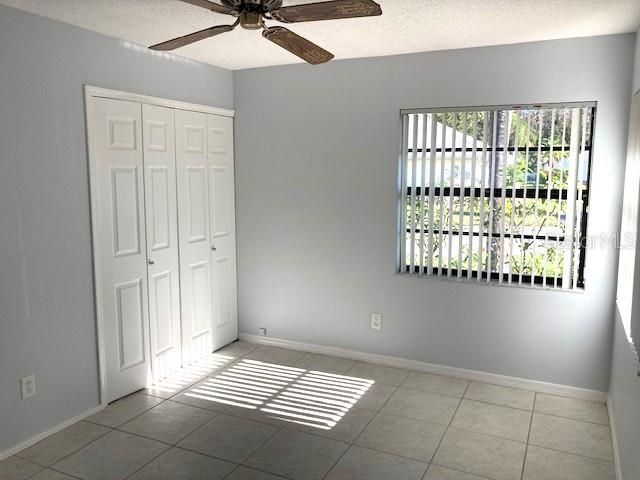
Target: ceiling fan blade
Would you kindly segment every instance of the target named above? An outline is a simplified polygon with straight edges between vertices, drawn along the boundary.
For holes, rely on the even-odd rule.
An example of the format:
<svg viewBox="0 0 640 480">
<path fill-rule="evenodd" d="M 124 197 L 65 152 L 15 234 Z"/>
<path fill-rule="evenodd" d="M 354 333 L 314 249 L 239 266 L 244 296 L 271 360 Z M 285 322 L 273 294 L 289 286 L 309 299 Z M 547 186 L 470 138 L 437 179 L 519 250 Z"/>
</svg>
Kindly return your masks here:
<svg viewBox="0 0 640 480">
<path fill-rule="evenodd" d="M 327 62 L 332 59 L 334 55 L 308 40 L 281 26 L 265 28 L 262 35 L 267 39 L 313 65 L 321 64 Z"/>
<path fill-rule="evenodd" d="M 372 0 L 334 0 L 295 6 L 283 7 L 272 12 L 273 18 L 281 22 L 290 23 L 339 19 L 372 16 L 377 16 L 382 14 L 381 6 Z"/>
<path fill-rule="evenodd" d="M 222 33 L 230 32 L 235 28 L 235 24 L 233 25 L 219 25 L 204 29 L 200 31 L 166 41 L 149 47 L 151 50 L 168 51 L 173 50 L 178 48 Z"/>
<path fill-rule="evenodd" d="M 234 10 L 226 6 L 224 6 L 211 2 L 207 0 L 180 0 L 182 2 L 201 7 L 212 11 L 217 13 L 226 14 L 230 15 L 235 13 Z"/>
</svg>

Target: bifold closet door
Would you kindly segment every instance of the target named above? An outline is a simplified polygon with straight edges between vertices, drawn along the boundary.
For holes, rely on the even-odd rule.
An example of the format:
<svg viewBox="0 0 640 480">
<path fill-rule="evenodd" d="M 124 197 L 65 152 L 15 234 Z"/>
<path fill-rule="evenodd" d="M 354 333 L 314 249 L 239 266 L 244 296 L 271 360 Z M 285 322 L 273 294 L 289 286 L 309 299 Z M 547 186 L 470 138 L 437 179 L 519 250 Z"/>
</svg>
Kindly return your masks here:
<svg viewBox="0 0 640 480">
<path fill-rule="evenodd" d="M 181 298 L 183 365 L 187 365 L 212 351 L 211 290 L 211 257 L 208 172 L 206 133 L 207 121 L 206 114 L 175 109 L 176 155 L 178 206 L 178 220 L 180 263 L 180 294 Z"/>
<path fill-rule="evenodd" d="M 179 273 L 176 183 L 174 109 L 142 104 L 145 200 L 147 251 L 149 320 L 150 326 L 150 350 L 154 383 L 159 381 L 181 366 L 180 286 Z"/>
<path fill-rule="evenodd" d="M 207 119 L 207 132 L 210 204 L 212 248 L 211 255 L 212 281 L 213 335 L 213 349 L 219 349 L 238 338 L 236 270 L 235 215 L 233 135 L 233 118 L 208 114 Z"/>
<path fill-rule="evenodd" d="M 104 399 L 109 402 L 135 391 L 146 385 L 150 367 L 147 280 L 147 265 L 144 208 L 144 179 L 142 138 L 141 103 L 95 98 L 90 106 L 89 133 L 92 151 L 94 222 L 99 270 L 96 277 L 98 307 L 103 330 L 103 362 L 106 378 Z"/>
</svg>

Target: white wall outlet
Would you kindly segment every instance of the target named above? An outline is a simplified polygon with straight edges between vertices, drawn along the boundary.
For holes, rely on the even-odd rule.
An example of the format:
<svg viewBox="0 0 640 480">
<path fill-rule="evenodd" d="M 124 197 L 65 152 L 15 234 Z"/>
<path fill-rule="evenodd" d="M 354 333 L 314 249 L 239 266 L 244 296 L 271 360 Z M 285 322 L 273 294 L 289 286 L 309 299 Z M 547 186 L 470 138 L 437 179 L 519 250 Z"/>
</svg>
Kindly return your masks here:
<svg viewBox="0 0 640 480">
<path fill-rule="evenodd" d="M 23 400 L 30 397 L 34 396 L 36 394 L 35 375 L 31 375 L 26 377 L 21 378 L 21 386 L 22 398 Z"/>
<path fill-rule="evenodd" d="M 259 333 L 261 336 L 265 336 L 267 335 L 267 331 L 266 328 L 259 328 Z"/>
<path fill-rule="evenodd" d="M 371 316 L 371 329 L 378 330 L 380 331 L 382 328 L 382 314 L 378 313 L 372 313 Z"/>
</svg>

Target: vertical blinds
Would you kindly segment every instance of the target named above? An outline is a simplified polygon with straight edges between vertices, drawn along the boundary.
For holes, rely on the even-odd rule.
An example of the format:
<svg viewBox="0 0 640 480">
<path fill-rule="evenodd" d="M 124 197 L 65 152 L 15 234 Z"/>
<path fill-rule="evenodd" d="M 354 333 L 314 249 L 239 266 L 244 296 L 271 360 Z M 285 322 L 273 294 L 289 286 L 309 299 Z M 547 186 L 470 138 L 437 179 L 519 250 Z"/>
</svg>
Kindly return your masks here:
<svg viewBox="0 0 640 480">
<path fill-rule="evenodd" d="M 585 238 L 588 208 L 588 196 L 594 104 L 563 104 L 488 108 L 407 110 L 402 112 L 403 125 L 400 253 L 399 270 L 409 273 L 490 281 L 499 283 L 571 289 L 584 287 Z"/>
</svg>

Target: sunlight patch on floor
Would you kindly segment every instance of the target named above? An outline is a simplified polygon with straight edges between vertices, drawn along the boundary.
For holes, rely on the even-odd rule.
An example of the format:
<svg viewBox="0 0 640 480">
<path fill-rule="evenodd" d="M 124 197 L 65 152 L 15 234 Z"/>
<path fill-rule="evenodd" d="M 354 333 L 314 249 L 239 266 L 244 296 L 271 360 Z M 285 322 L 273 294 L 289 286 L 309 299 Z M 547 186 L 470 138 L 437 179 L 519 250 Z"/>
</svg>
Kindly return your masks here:
<svg viewBox="0 0 640 480">
<path fill-rule="evenodd" d="M 173 393 L 177 393 L 210 374 L 214 371 L 232 362 L 236 358 L 231 356 L 212 353 L 204 357 L 190 365 L 176 370 L 155 384 L 150 381 L 148 383 L 147 388 L 160 392 Z"/>
<path fill-rule="evenodd" d="M 366 379 L 274 364 L 255 360 L 244 359 L 189 390 L 185 395 L 200 399 L 247 409 L 278 419 L 326 430 L 332 429 L 369 389 L 374 381 Z"/>
</svg>

